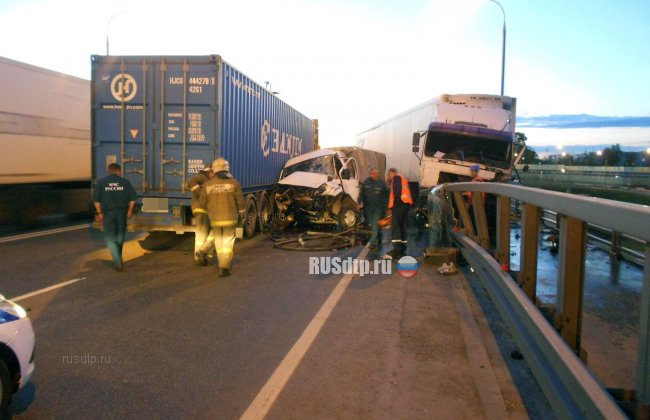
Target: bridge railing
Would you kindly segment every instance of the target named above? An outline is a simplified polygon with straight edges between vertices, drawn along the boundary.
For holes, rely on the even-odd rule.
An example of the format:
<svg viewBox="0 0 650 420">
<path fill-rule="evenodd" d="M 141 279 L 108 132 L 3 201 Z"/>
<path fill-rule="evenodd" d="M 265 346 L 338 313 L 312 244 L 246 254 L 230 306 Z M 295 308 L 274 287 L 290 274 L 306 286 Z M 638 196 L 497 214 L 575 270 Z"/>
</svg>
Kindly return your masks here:
<svg viewBox="0 0 650 420">
<path fill-rule="evenodd" d="M 449 196 L 455 206 L 463 228 L 452 234 L 454 240 L 485 286 L 525 357 L 550 403 L 560 417 L 617 418 L 625 416 L 619 406 L 579 358 L 581 336 L 587 229 L 588 223 L 645 241 L 644 281 L 641 300 L 639 344 L 634 395 L 637 407 L 650 404 L 650 270 L 648 266 L 650 251 L 650 207 L 507 184 L 487 183 L 456 183 L 446 185 Z M 557 304 L 554 325 L 548 322 L 536 306 L 537 270 L 540 223 L 544 209 L 555 212 L 559 221 L 559 242 Z M 522 204 L 519 272 L 513 277 L 506 271 L 510 264 L 511 203 L 514 199 Z M 490 238 L 483 193 L 496 195 L 496 238 Z M 463 195 L 471 191 L 471 205 Z"/>
</svg>

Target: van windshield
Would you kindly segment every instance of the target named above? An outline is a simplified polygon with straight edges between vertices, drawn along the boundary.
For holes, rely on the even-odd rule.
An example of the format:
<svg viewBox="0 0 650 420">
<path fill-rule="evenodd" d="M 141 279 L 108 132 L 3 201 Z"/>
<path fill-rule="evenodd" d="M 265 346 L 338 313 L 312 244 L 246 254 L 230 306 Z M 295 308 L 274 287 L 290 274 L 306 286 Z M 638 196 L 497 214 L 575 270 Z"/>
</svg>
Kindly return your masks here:
<svg viewBox="0 0 650 420">
<path fill-rule="evenodd" d="M 504 139 L 487 136 L 461 134 L 445 131 L 429 130 L 427 134 L 425 149 L 425 156 L 432 157 L 478 163 L 479 163 L 504 169 L 508 169 L 511 165 L 511 159 L 512 153 L 510 141 Z"/>
<path fill-rule="evenodd" d="M 333 160 L 333 155 L 323 156 L 303 161 L 287 167 L 283 169 L 281 179 L 285 178 L 295 172 L 304 172 L 319 173 L 334 177 L 335 175 Z"/>
</svg>

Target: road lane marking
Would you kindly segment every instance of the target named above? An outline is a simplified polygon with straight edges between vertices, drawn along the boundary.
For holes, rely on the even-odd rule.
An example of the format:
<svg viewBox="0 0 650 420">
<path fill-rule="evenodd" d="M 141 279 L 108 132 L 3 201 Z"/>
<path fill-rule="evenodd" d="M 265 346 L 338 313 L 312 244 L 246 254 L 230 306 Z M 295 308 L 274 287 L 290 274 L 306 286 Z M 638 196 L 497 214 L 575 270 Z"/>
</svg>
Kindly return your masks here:
<svg viewBox="0 0 650 420">
<path fill-rule="evenodd" d="M 85 224 L 77 225 L 68 227 L 58 228 L 35 232 L 24 234 L 17 235 L 8 237 L 0 238 L 0 243 L 4 243 L 44 236 L 60 233 L 78 230 L 90 227 L 91 226 L 90 222 Z"/>
<path fill-rule="evenodd" d="M 85 277 L 81 277 L 66 281 L 32 292 L 16 297 L 8 299 L 8 300 L 16 302 L 34 296 L 54 290 L 58 289 L 77 282 L 86 279 Z"/>
<path fill-rule="evenodd" d="M 355 274 L 346 274 L 340 281 L 298 339 L 244 413 L 241 417 L 241 420 L 263 419 L 294 372 L 317 336 L 350 283 Z M 356 258 L 360 260 L 366 258 L 370 248 L 365 247 Z"/>
</svg>

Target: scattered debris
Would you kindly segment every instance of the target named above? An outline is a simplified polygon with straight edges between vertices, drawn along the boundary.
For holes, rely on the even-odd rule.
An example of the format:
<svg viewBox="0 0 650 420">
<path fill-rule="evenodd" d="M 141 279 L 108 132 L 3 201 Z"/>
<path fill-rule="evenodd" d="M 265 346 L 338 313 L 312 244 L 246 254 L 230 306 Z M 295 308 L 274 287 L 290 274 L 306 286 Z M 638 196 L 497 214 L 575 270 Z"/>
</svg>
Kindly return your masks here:
<svg viewBox="0 0 650 420">
<path fill-rule="evenodd" d="M 443 263 L 441 267 L 439 267 L 437 271 L 441 274 L 445 275 L 454 274 L 458 271 L 454 263 L 452 262 L 448 264 L 447 263 Z"/>
<path fill-rule="evenodd" d="M 277 241 L 273 246 L 280 249 L 295 251 L 325 251 L 338 250 L 354 246 L 356 243 L 356 229 L 350 229 L 337 233 L 319 232 L 309 231 L 302 233 L 296 238 Z"/>
</svg>

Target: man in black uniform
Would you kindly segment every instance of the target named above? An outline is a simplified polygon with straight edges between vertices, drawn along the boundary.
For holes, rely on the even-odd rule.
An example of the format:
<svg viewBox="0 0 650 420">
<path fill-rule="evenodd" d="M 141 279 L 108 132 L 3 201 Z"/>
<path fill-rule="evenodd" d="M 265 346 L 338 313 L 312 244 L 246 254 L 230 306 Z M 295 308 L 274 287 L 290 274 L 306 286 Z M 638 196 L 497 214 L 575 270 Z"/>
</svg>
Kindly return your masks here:
<svg viewBox="0 0 650 420">
<path fill-rule="evenodd" d="M 360 208 L 364 209 L 367 221 L 371 231 L 371 236 L 369 242 L 369 249 L 373 250 L 380 244 L 380 231 L 377 222 L 385 216 L 389 193 L 386 182 L 380 178 L 379 172 L 377 168 L 373 167 L 369 169 L 369 176 L 362 184 L 360 196 Z"/>
<path fill-rule="evenodd" d="M 97 212 L 97 220 L 103 223 L 103 231 L 105 240 L 112 257 L 114 269 L 119 272 L 123 271 L 122 250 L 125 237 L 126 227 L 126 219 L 131 217 L 134 213 L 135 201 L 137 197 L 134 189 L 129 181 L 121 177 L 121 166 L 115 163 L 108 165 L 108 176 L 98 181 L 94 190 L 94 205 Z"/>
<path fill-rule="evenodd" d="M 391 236 L 393 247 L 391 251 L 386 254 L 386 258 L 398 260 L 406 254 L 407 244 L 407 219 L 410 208 L 413 204 L 413 200 L 407 178 L 402 175 L 394 168 L 390 168 L 387 176 L 390 189 L 388 207 L 392 214 L 391 231 Z"/>
<path fill-rule="evenodd" d="M 214 248 L 214 239 L 211 234 L 210 220 L 208 216 L 208 211 L 199 204 L 199 199 L 202 187 L 205 183 L 214 177 L 214 173 L 211 166 L 211 162 L 204 167 L 204 170 L 192 177 L 188 182 L 188 187 L 192 193 L 191 209 L 194 217 L 195 225 L 195 240 L 194 255 L 195 263 L 202 266 L 208 265 L 208 256 Z"/>
</svg>

